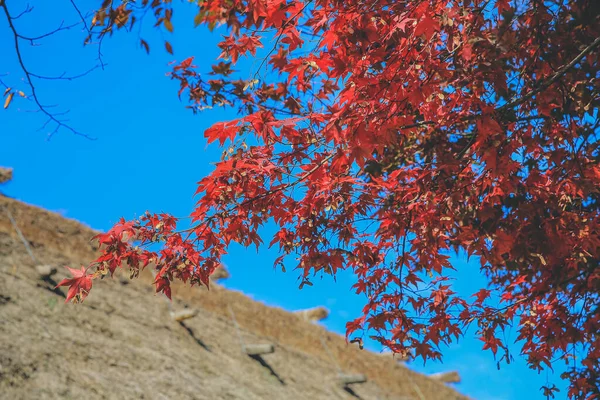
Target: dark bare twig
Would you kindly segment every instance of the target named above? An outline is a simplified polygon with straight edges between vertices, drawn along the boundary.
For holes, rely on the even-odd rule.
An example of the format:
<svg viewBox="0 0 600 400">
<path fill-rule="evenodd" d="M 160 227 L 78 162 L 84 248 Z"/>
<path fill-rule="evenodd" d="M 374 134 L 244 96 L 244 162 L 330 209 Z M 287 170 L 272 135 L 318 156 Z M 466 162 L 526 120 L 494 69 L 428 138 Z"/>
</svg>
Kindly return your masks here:
<svg viewBox="0 0 600 400">
<path fill-rule="evenodd" d="M 83 15 L 80 10 L 76 4 L 74 0 L 70 0 L 70 2 L 72 6 L 75 10 L 79 16 L 82 23 L 83 23 L 85 30 L 89 33 L 87 34 L 91 34 L 91 31 L 87 24 L 86 19 L 88 16 L 89 18 L 89 14 L 86 14 L 86 16 Z"/>
<path fill-rule="evenodd" d="M 13 17 L 13 20 L 15 20 L 19 18 L 25 14 L 31 12 L 33 9 L 33 7 L 30 7 L 29 4 L 27 4 L 25 10 L 18 14 L 17 16 Z M 0 1 L 0 4 L 3 4 L 4 2 L 5 1 Z"/>
<path fill-rule="evenodd" d="M 53 35 L 61 31 L 68 30 L 80 24 L 78 23 L 80 22 L 65 26 L 64 24 L 64 20 L 60 23 L 59 27 L 51 31 L 36 37 L 29 37 L 19 34 L 18 35 L 19 38 L 25 40 L 29 41 L 32 43 L 35 41 L 40 40 Z M 13 20 L 16 18 L 12 18 Z"/>
<path fill-rule="evenodd" d="M 87 18 L 95 13 L 87 13 L 84 15 L 80 10 L 74 0 L 70 0 L 71 5 L 75 10 L 84 26 L 84 28 L 88 35 L 83 44 L 88 44 L 91 39 L 93 35 L 92 28 L 86 22 Z M 103 60 L 103 55 L 101 50 L 102 46 L 102 36 L 98 42 L 98 55 L 97 59 L 99 63 L 99 66 L 103 71 L 106 64 L 105 64 Z"/>
<path fill-rule="evenodd" d="M 101 66 L 97 65 L 93 67 L 82 73 L 76 75 L 66 76 L 66 72 L 58 76 L 54 76 L 54 77 L 35 74 L 36 73 L 29 72 L 31 76 L 39 79 L 48 80 L 65 80 L 70 81 L 83 77 L 87 75 Z"/>
</svg>

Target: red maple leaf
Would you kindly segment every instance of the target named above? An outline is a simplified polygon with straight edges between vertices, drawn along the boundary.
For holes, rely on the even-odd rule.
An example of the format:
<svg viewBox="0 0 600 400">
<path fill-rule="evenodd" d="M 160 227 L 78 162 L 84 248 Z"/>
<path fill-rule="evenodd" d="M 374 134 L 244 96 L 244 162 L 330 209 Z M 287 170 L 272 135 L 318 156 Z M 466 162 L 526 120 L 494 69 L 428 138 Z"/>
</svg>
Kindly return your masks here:
<svg viewBox="0 0 600 400">
<path fill-rule="evenodd" d="M 65 303 L 69 301 L 77 296 L 79 301 L 83 301 L 87 296 L 92 286 L 92 275 L 86 275 L 86 268 L 82 266 L 80 270 L 65 267 L 69 270 L 73 277 L 64 279 L 56 285 L 56 288 L 63 286 L 69 286 L 66 298 Z"/>
</svg>

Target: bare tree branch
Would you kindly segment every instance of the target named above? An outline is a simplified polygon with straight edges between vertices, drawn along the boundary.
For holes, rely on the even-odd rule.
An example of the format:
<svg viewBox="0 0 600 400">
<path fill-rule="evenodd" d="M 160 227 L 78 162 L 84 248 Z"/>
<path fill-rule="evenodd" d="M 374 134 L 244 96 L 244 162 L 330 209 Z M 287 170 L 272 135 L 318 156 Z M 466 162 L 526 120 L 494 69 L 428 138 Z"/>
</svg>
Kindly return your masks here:
<svg viewBox="0 0 600 400">
<path fill-rule="evenodd" d="M 101 66 L 97 65 L 93 67 L 82 73 L 75 75 L 67 76 L 65 71 L 62 75 L 56 76 L 48 76 L 40 75 L 30 72 L 30 75 L 33 77 L 44 80 L 65 80 L 70 81 L 83 77 L 87 75 Z"/>
<path fill-rule="evenodd" d="M 19 18 L 25 14 L 31 12 L 33 9 L 33 7 L 30 7 L 28 3 L 25 9 L 25 10 L 18 14 L 17 16 L 13 17 L 13 20 L 15 20 Z M 4 1 L 0 2 L 0 3 L 4 3 L 2 2 Z"/>
<path fill-rule="evenodd" d="M 80 24 L 79 22 L 66 26 L 64 26 L 64 20 L 60 23 L 59 27 L 49 32 L 36 37 L 30 37 L 19 34 L 17 34 L 20 39 L 26 40 L 32 42 L 51 36 L 61 31 L 68 30 Z M 13 20 L 16 18 L 12 18 Z"/>
<path fill-rule="evenodd" d="M 49 77 L 33 73 L 27 67 L 22 55 L 21 40 L 29 41 L 32 45 L 35 40 L 39 40 L 48 37 L 61 31 L 70 29 L 80 23 L 65 26 L 64 21 L 54 30 L 45 34 L 35 37 L 29 37 L 19 33 L 14 23 L 14 20 L 33 10 L 33 7 L 27 5 L 25 10 L 15 17 L 10 14 L 5 0 L 0 0 L 0 7 L 3 11 L 8 23 L 9 28 L 13 36 L 15 51 L 19 65 L 25 76 L 25 79 L 31 90 L 31 95 L 29 97 L 35 104 L 40 112 L 46 116 L 47 120 L 43 125 L 42 129 L 46 127 L 51 122 L 56 125 L 55 129 L 48 134 L 50 139 L 59 129 L 63 128 L 71 132 L 76 135 L 92 140 L 96 139 L 78 131 L 68 124 L 62 119 L 57 118 L 69 112 L 55 113 L 48 111 L 52 106 L 45 105 L 41 103 L 36 87 L 33 81 L 33 78 L 49 80 L 72 80 L 84 76 L 88 74 L 98 67 L 98 65 L 83 73 L 71 76 L 66 76 L 66 73 L 56 77 Z M 89 33 L 85 19 L 73 1 L 71 2 Z M 10 87 L 0 80 L 0 84 L 10 91 Z"/>
<path fill-rule="evenodd" d="M 81 12 L 74 0 L 70 0 L 71 5 L 75 10 L 84 26 L 84 28 L 88 35 L 83 44 L 88 44 L 91 39 L 93 35 L 92 28 L 87 23 L 87 18 L 94 14 L 93 12 L 85 15 Z M 106 64 L 105 64 L 103 60 L 103 55 L 101 50 L 102 48 L 102 37 L 98 42 L 98 55 L 97 59 L 100 67 L 103 71 Z"/>
<path fill-rule="evenodd" d="M 91 34 L 91 32 L 87 24 L 86 19 L 89 15 L 86 15 L 85 18 L 76 4 L 74 0 L 70 0 L 70 2 L 72 6 L 75 10 L 79 16 L 82 23 L 83 23 L 85 30 L 89 33 L 87 34 Z"/>
</svg>

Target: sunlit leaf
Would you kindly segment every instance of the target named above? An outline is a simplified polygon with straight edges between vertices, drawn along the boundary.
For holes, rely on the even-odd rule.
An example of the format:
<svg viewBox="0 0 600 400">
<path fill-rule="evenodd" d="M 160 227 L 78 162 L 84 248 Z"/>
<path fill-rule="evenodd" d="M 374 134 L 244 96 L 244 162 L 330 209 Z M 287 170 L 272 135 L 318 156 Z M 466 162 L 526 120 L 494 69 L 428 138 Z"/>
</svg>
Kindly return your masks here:
<svg viewBox="0 0 600 400">
<path fill-rule="evenodd" d="M 171 42 L 165 41 L 165 48 L 168 53 L 173 54 L 173 49 L 171 44 L 169 43 Z"/>
<path fill-rule="evenodd" d="M 163 24 L 168 31 L 172 33 L 174 29 L 173 25 L 170 19 L 164 19 Z"/>
<path fill-rule="evenodd" d="M 12 101 L 12 100 L 14 96 L 14 92 L 10 92 L 12 93 L 9 93 L 4 103 L 4 109 L 7 109 Z"/>
</svg>

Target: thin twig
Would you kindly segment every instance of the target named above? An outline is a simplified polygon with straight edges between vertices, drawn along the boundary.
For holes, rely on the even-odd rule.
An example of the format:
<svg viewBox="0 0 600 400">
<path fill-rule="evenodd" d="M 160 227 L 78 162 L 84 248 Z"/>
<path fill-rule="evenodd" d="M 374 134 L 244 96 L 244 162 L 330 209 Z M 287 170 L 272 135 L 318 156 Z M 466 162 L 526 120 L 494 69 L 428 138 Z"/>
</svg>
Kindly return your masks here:
<svg viewBox="0 0 600 400">
<path fill-rule="evenodd" d="M 97 65 L 93 67 L 82 73 L 76 75 L 66 76 L 66 72 L 58 76 L 53 76 L 55 77 L 49 76 L 40 75 L 30 72 L 31 76 L 38 79 L 49 80 L 63 80 L 70 81 L 83 77 L 87 75 L 101 66 Z M 53 114 L 56 115 L 58 114 Z"/>
<path fill-rule="evenodd" d="M 64 20 L 60 23 L 59 27 L 51 31 L 41 35 L 34 37 L 30 37 L 19 34 L 18 35 L 19 38 L 32 42 L 46 38 L 59 32 L 64 30 L 68 30 L 80 24 L 79 23 L 79 22 L 66 26 L 64 26 Z M 14 16 L 12 19 L 15 20 Z"/>
<path fill-rule="evenodd" d="M 91 32 L 87 24 L 86 20 L 87 14 L 85 18 L 83 15 L 74 1 L 75 0 L 70 0 L 71 3 L 73 7 L 79 16 L 83 24 L 85 29 L 88 33 L 89 34 L 91 34 Z"/>
<path fill-rule="evenodd" d="M 24 10 L 20 13 L 14 17 L 13 16 L 13 20 L 15 20 L 19 18 L 25 14 L 31 12 L 33 9 L 34 8 L 28 5 L 30 4 L 27 4 L 25 10 Z M 4 3 L 2 2 L 4 1 L 0 1 L 0 4 Z"/>
<path fill-rule="evenodd" d="M 280 40 L 284 33 L 284 29 L 298 16 L 311 4 L 313 0 L 309 0 L 304 6 L 304 7 L 282 24 L 281 29 L 280 27 L 281 33 L 277 37 L 275 43 L 272 47 L 268 54 L 263 58 L 253 78 L 255 79 L 264 65 L 268 58 L 275 50 Z"/>
</svg>

